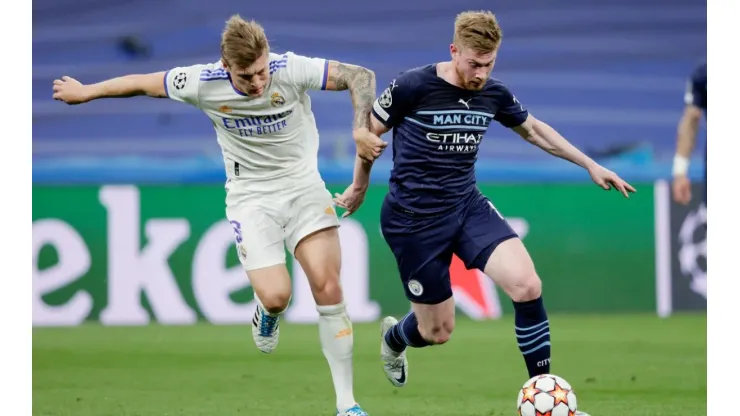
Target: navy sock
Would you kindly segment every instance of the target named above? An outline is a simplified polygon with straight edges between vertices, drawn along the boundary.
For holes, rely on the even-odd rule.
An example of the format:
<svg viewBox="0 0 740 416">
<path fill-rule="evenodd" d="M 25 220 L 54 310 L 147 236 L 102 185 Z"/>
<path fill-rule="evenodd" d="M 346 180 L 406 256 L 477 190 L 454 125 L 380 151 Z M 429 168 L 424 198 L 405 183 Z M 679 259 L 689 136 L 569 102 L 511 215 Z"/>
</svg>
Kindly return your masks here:
<svg viewBox="0 0 740 416">
<path fill-rule="evenodd" d="M 404 351 L 406 347 L 421 348 L 431 344 L 423 338 L 418 329 L 418 322 L 415 313 L 411 312 L 403 318 L 386 333 L 385 338 L 386 342 L 392 350 L 399 353 Z"/>
<path fill-rule="evenodd" d="M 541 297 L 532 301 L 520 302 L 514 302 L 515 316 L 515 329 L 517 342 L 520 350 L 524 358 L 530 377 L 542 374 L 548 374 L 550 370 L 551 348 L 549 323 L 542 299 Z"/>
</svg>

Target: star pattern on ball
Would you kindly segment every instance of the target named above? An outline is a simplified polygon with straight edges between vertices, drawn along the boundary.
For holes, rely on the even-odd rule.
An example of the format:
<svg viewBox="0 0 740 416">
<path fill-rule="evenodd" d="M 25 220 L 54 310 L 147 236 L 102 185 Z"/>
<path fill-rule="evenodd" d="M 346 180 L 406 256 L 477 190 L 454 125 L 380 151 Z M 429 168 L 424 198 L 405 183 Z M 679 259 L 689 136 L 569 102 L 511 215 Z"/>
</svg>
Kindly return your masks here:
<svg viewBox="0 0 740 416">
<path fill-rule="evenodd" d="M 564 389 L 556 383 L 554 389 L 550 393 L 554 400 L 554 405 L 552 406 L 557 406 L 558 404 L 563 403 L 568 404 L 568 396 L 569 390 Z"/>
<path fill-rule="evenodd" d="M 535 402 L 535 395 L 540 391 L 537 389 L 532 385 L 531 385 L 524 389 L 523 388 L 523 392 L 522 403 L 531 402 L 533 405 Z"/>
</svg>

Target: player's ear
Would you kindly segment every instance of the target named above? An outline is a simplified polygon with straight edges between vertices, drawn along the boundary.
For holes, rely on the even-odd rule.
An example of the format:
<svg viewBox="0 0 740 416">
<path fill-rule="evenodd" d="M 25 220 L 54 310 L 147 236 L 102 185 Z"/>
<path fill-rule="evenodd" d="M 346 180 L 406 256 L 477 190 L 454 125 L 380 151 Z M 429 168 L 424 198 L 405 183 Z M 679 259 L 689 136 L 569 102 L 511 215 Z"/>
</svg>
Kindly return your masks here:
<svg viewBox="0 0 740 416">
<path fill-rule="evenodd" d="M 458 52 L 458 51 L 457 47 L 456 47 L 453 42 L 451 45 L 450 43 L 450 51 L 451 57 L 453 60 Z"/>
<path fill-rule="evenodd" d="M 226 60 L 222 57 L 221 60 L 221 62 L 223 66 L 226 70 L 229 70 L 228 64 Z"/>
</svg>

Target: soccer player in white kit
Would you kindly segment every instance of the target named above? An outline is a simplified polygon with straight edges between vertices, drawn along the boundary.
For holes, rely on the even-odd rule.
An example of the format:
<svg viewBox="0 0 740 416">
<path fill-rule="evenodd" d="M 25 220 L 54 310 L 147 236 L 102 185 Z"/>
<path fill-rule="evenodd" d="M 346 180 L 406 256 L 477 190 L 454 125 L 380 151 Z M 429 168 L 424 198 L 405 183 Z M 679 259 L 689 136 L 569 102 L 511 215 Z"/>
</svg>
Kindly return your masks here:
<svg viewBox="0 0 740 416">
<path fill-rule="evenodd" d="M 221 59 L 214 63 L 175 68 L 165 72 L 119 77 L 95 84 L 84 85 L 68 76 L 54 81 L 54 98 L 69 104 L 78 104 L 101 98 L 143 95 L 172 99 L 196 106 L 211 119 L 222 151 L 226 170 L 226 215 L 234 230 L 238 254 L 254 290 L 258 305 L 252 321 L 253 338 L 260 351 L 270 354 L 277 345 L 279 332 L 278 321 L 290 302 L 292 285 L 285 263 L 285 246 L 295 256 L 306 273 L 317 305 L 321 346 L 330 367 L 337 398 L 337 416 L 367 416 L 354 399 L 352 358 L 353 334 L 340 286 L 340 248 L 337 228 L 339 224 L 332 198 L 320 176 L 317 165 L 318 133 L 307 90 L 350 90 L 355 113 L 353 136 L 358 146 L 356 165 L 377 157 L 387 144 L 368 131 L 369 116 L 375 95 L 375 77 L 373 72 L 363 67 L 290 53 L 280 54 L 271 53 L 263 28 L 254 21 L 247 22 L 236 14 L 226 24 L 221 43 Z M 345 199 L 361 193 L 349 188 L 345 193 Z"/>
</svg>

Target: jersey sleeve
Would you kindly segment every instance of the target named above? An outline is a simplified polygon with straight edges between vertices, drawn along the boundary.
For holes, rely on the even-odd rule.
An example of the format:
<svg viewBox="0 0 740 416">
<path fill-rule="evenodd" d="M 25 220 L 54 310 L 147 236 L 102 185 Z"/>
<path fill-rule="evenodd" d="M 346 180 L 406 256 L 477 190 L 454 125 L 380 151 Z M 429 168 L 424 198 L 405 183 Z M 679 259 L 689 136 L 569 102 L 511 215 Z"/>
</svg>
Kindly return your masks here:
<svg viewBox="0 0 740 416">
<path fill-rule="evenodd" d="M 498 82 L 497 86 L 499 93 L 497 96 L 499 103 L 494 119 L 495 120 L 507 128 L 513 128 L 519 126 L 525 122 L 529 114 L 528 111 L 523 106 L 503 83 Z"/>
<path fill-rule="evenodd" d="M 392 128 L 398 124 L 412 111 L 414 92 L 416 87 L 412 75 L 408 73 L 404 73 L 390 82 L 388 86 L 375 101 L 372 108 L 372 114 L 388 128 Z"/>
<path fill-rule="evenodd" d="M 200 77 L 205 65 L 196 65 L 185 67 L 176 67 L 166 72 L 164 79 L 164 87 L 168 98 L 193 105 L 197 107 L 199 104 L 199 91 Z"/>
<path fill-rule="evenodd" d="M 686 105 L 692 105 L 704 109 L 706 108 L 706 66 L 702 65 L 696 68 L 687 82 L 686 88 L 684 96 L 684 101 Z"/>
<path fill-rule="evenodd" d="M 323 90 L 326 88 L 328 73 L 328 59 L 308 57 L 288 52 L 279 61 L 271 61 L 270 68 L 271 73 L 284 64 L 292 79 L 299 88 L 305 90 Z"/>
</svg>

